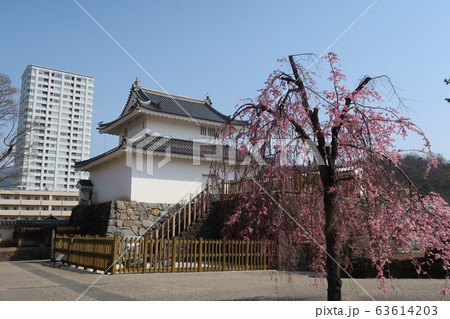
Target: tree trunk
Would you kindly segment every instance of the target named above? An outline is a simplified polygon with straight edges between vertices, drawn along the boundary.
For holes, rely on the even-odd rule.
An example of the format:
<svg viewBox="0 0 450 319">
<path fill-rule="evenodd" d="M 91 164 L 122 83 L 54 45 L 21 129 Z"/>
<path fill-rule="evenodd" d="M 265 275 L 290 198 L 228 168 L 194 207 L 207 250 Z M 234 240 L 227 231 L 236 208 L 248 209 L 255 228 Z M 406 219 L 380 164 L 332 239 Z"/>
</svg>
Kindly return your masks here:
<svg viewBox="0 0 450 319">
<path fill-rule="evenodd" d="M 338 183 L 337 173 L 333 167 L 327 167 L 326 172 L 322 171 L 321 175 L 324 188 L 324 199 L 325 221 L 325 234 L 327 255 L 326 260 L 327 282 L 328 286 L 327 301 L 341 301 L 341 293 L 342 281 L 340 275 L 340 253 L 338 236 L 339 238 L 338 203 L 336 191 L 329 192 L 330 187 L 336 187 Z"/>
<path fill-rule="evenodd" d="M 340 252 L 337 239 L 339 230 L 338 227 L 337 215 L 336 194 L 324 194 L 325 210 L 325 226 L 326 248 L 328 254 L 326 260 L 328 291 L 327 297 L 329 301 L 341 301 L 341 292 L 342 282 L 340 276 Z"/>
</svg>

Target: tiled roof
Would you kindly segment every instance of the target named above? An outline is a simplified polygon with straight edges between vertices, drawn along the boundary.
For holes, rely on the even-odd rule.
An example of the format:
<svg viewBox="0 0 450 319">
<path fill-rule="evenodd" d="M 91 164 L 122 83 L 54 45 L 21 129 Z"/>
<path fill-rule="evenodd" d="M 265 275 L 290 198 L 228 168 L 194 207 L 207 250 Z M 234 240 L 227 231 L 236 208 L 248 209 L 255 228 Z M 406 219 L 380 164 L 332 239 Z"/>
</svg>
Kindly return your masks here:
<svg viewBox="0 0 450 319">
<path fill-rule="evenodd" d="M 123 144 L 119 144 L 118 146 L 106 152 L 91 158 L 86 160 L 75 162 L 73 166 L 74 168 L 78 168 L 95 161 L 108 155 L 113 153 L 118 150 L 122 148 Z"/>
<path fill-rule="evenodd" d="M 214 109 L 208 99 L 204 100 L 183 97 L 162 92 L 141 88 L 137 92 L 141 104 L 148 109 L 154 111 L 199 119 L 207 120 L 222 123 L 227 123 L 231 118 Z M 238 121 L 234 121 L 235 124 L 245 124 L 242 122 Z"/>
<path fill-rule="evenodd" d="M 90 186 L 92 187 L 93 185 L 91 181 L 92 180 L 83 179 L 81 180 L 79 180 L 77 184 L 78 187 L 78 185 L 81 186 Z"/>
<path fill-rule="evenodd" d="M 38 220 L 17 220 L 16 222 L 16 226 L 62 226 L 69 225 L 69 220 L 67 219 L 60 220 L 58 219 L 53 216 L 49 216 L 44 219 Z"/>
<path fill-rule="evenodd" d="M 198 99 L 162 92 L 141 87 L 135 83 L 132 87 L 127 103 L 119 118 L 127 114 L 136 107 L 139 106 L 154 112 L 162 113 L 191 118 L 194 120 L 205 120 L 220 123 L 227 123 L 230 121 L 230 117 L 223 114 L 213 108 L 209 99 Z M 234 120 L 230 124 L 242 126 L 246 124 L 246 121 Z M 116 120 L 106 123 L 99 123 L 99 129 L 104 128 L 118 120 Z"/>
<path fill-rule="evenodd" d="M 131 144 L 133 148 L 134 147 L 150 151 L 159 152 L 168 152 L 176 154 L 185 155 L 190 155 L 192 156 L 200 154 L 200 156 L 205 157 L 205 155 L 211 156 L 215 154 L 217 146 L 212 144 L 203 143 L 186 140 L 165 137 L 159 136 L 148 135 L 144 135 L 143 137 L 136 141 Z"/>
<path fill-rule="evenodd" d="M 146 134 L 137 140 L 132 142 L 124 140 L 119 146 L 104 153 L 90 159 L 74 163 L 74 168 L 79 168 L 96 161 L 125 147 L 126 144 L 133 148 L 162 153 L 166 153 L 190 156 L 196 156 L 200 155 L 201 158 L 218 158 L 223 156 L 224 159 L 229 159 L 229 146 L 223 146 L 221 153 L 218 145 L 194 141 L 171 138 L 167 137 L 150 135 Z"/>
</svg>

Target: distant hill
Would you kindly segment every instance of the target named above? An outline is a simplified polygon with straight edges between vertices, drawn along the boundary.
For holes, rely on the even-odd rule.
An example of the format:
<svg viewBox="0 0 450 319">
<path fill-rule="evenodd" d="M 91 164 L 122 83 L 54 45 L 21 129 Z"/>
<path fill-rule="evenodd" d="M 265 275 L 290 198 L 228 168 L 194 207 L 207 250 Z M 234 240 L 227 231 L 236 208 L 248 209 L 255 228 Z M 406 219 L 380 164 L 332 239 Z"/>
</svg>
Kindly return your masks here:
<svg viewBox="0 0 450 319">
<path fill-rule="evenodd" d="M 427 159 L 424 158 L 416 154 L 408 154 L 402 161 L 401 167 L 414 183 L 418 187 L 425 193 L 428 193 L 432 191 L 437 193 L 449 203 L 450 203 L 450 162 L 440 155 L 436 156 L 439 162 L 439 166 L 431 169 L 426 180 L 424 176 L 427 165 Z M 398 178 L 401 183 L 407 186 L 405 179 L 398 173 Z"/>
</svg>

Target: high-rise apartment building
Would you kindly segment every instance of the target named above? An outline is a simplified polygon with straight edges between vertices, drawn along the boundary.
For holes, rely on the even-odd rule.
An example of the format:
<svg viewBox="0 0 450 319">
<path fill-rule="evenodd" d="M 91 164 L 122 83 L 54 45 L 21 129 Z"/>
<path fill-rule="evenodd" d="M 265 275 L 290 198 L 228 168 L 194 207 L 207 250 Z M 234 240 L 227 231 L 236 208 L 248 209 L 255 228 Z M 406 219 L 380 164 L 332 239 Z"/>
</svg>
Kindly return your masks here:
<svg viewBox="0 0 450 319">
<path fill-rule="evenodd" d="M 22 83 L 20 101 L 20 112 L 18 124 L 19 132 L 31 126 L 18 148 L 23 154 L 17 157 L 15 165 L 18 176 L 17 185 L 18 189 L 35 190 L 75 191 L 78 180 L 88 178 L 87 173 L 75 172 L 72 166 L 75 162 L 88 159 L 90 155 L 90 145 L 94 81 L 93 77 L 32 65 L 28 65 L 22 76 Z"/>
</svg>

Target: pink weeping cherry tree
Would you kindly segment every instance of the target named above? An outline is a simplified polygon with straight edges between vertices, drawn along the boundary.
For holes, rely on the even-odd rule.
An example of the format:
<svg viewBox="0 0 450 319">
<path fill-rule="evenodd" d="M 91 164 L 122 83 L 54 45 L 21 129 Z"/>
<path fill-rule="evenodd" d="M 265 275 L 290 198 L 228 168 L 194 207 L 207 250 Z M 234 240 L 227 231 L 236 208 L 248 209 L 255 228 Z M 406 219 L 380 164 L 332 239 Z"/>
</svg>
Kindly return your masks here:
<svg viewBox="0 0 450 319">
<path fill-rule="evenodd" d="M 446 202 L 436 193 L 423 194 L 399 167 L 404 151 L 396 146 L 398 140 L 412 134 L 419 136 L 424 143 L 417 150 L 429 159 L 428 169 L 437 164 L 430 150 L 430 143 L 419 128 L 408 118 L 401 115 L 401 102 L 387 77 L 364 77 L 355 88 L 345 87 L 346 77 L 339 68 L 340 64 L 336 54 L 331 53 L 320 59 L 313 72 L 302 65 L 311 55 L 297 55 L 281 60 L 281 68 L 270 75 L 257 98 L 239 106 L 232 118 L 248 121 L 245 128 L 227 136 L 234 141 L 241 158 L 233 173 L 239 181 L 235 207 L 225 223 L 224 235 L 252 239 L 265 239 L 275 243 L 278 248 L 278 258 L 292 259 L 294 252 L 307 257 L 308 267 L 321 275 L 326 275 L 328 288 L 327 300 L 341 300 L 341 271 L 350 271 L 350 256 L 359 256 L 369 259 L 377 274 L 382 289 L 388 290 L 390 257 L 399 253 L 409 255 L 418 273 L 425 272 L 425 264 L 440 263 L 446 272 L 450 265 L 450 210 Z M 392 107 L 375 88 L 389 89 L 396 102 Z M 411 257 L 415 251 L 427 252 L 428 259 L 423 263 Z M 407 189 L 394 176 L 398 171 L 410 185 Z M 445 281 L 441 293 L 445 295 L 450 292 Z M 234 132 L 230 124 L 227 132 Z M 327 75 L 321 77 L 324 68 Z"/>
</svg>

